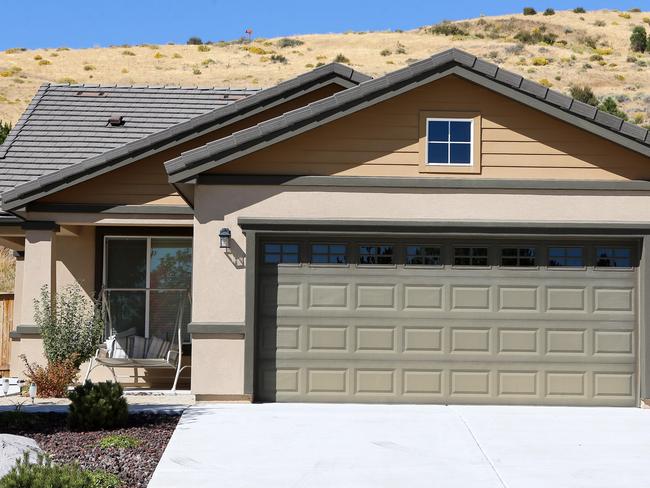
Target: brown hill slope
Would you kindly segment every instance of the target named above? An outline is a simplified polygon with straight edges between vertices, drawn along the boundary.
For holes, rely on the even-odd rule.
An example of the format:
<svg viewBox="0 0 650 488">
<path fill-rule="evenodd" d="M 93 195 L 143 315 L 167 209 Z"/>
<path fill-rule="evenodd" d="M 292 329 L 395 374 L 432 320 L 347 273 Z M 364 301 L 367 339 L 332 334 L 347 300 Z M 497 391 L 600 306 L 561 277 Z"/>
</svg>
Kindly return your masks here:
<svg viewBox="0 0 650 488">
<path fill-rule="evenodd" d="M 25 51 L 12 49 L 0 53 L 0 120 L 16 121 L 41 83 L 46 81 L 89 83 L 149 84 L 250 87 L 269 86 L 333 59 L 340 54 L 354 68 L 374 76 L 394 70 L 444 49 L 454 46 L 491 60 L 509 69 L 563 91 L 575 84 L 589 84 L 599 97 L 613 95 L 627 114 L 636 122 L 647 124 L 650 118 L 650 53 L 641 54 L 629 52 L 629 37 L 633 26 L 644 25 L 650 30 L 650 12 L 623 12 L 612 10 L 602 10 L 578 14 L 568 11 L 559 11 L 554 15 L 486 17 L 456 22 L 445 28 L 445 33 L 426 27 L 410 31 L 301 35 L 291 37 L 303 42 L 298 46 L 280 47 L 277 39 L 256 39 L 250 44 L 231 42 L 207 46 L 169 45 L 120 46 L 72 50 L 65 48 L 38 49 Z M 555 38 L 553 45 L 545 43 L 549 35 Z"/>
</svg>

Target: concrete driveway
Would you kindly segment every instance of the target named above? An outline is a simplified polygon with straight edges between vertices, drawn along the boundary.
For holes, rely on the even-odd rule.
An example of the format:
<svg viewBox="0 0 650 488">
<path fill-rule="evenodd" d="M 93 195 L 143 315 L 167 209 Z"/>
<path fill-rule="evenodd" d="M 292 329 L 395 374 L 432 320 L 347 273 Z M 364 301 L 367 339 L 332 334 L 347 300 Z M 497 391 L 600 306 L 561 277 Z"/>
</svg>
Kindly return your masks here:
<svg viewBox="0 0 650 488">
<path fill-rule="evenodd" d="M 517 407 L 453 406 L 281 404 L 257 404 L 253 405 L 196 405 L 185 411 L 148 488 L 178 487 L 277 488 L 363 488 L 367 487 L 434 488 L 442 487 L 511 488 L 619 488 L 646 485 L 650 476 L 650 410 L 614 408 Z"/>
</svg>

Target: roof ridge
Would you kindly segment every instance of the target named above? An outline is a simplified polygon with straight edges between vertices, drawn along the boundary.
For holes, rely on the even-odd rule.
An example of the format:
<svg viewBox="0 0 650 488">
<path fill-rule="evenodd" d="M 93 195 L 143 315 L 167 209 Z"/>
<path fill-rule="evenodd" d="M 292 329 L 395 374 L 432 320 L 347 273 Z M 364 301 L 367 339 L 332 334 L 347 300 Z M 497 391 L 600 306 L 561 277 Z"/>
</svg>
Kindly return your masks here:
<svg viewBox="0 0 650 488">
<path fill-rule="evenodd" d="M 21 132 L 27 122 L 33 114 L 36 107 L 40 102 L 51 85 L 48 83 L 42 83 L 41 85 L 18 121 L 7 136 L 4 142 L 0 147 L 0 160 L 4 159 L 16 138 Z"/>
<path fill-rule="evenodd" d="M 102 84 L 80 83 L 45 83 L 41 86 L 56 87 L 85 88 L 102 89 L 114 88 L 137 89 L 164 89 L 203 90 L 226 91 L 259 91 L 265 89 L 264 87 L 235 87 L 229 86 L 225 87 L 211 86 L 197 86 L 170 85 L 136 84 Z"/>
</svg>

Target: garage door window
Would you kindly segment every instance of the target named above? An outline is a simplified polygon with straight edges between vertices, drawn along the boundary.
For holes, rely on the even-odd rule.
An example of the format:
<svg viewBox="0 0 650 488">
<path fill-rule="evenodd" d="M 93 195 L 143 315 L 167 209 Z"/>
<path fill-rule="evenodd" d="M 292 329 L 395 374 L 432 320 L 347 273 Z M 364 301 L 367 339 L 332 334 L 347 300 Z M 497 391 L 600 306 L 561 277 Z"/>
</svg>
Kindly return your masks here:
<svg viewBox="0 0 650 488">
<path fill-rule="evenodd" d="M 264 245 L 264 263 L 269 264 L 283 264 L 281 263 L 295 264 L 299 262 L 299 245 L 294 243 L 270 243 Z"/>
<path fill-rule="evenodd" d="M 311 262 L 314 264 L 346 264 L 347 262 L 346 254 L 347 248 L 345 244 L 312 244 L 312 253 Z"/>
<path fill-rule="evenodd" d="M 364 245 L 359 247 L 359 264 L 366 265 L 388 265 L 393 264 L 393 246 L 389 245 Z"/>
<path fill-rule="evenodd" d="M 488 249 L 485 247 L 454 247 L 454 265 L 459 266 L 488 266 Z"/>
<path fill-rule="evenodd" d="M 501 249 L 501 266 L 506 267 L 532 267 L 536 266 L 536 249 L 532 247 L 523 247 L 521 248 L 505 248 Z"/>
<path fill-rule="evenodd" d="M 441 251 L 440 247 L 430 246 L 407 246 L 406 264 L 411 265 L 416 265 L 441 266 Z"/>
<path fill-rule="evenodd" d="M 599 267 L 629 268 L 632 266 L 631 255 L 631 249 L 627 248 L 596 248 L 596 266 Z"/>
<path fill-rule="evenodd" d="M 549 247 L 548 254 L 548 267 L 584 267 L 583 247 Z"/>
</svg>

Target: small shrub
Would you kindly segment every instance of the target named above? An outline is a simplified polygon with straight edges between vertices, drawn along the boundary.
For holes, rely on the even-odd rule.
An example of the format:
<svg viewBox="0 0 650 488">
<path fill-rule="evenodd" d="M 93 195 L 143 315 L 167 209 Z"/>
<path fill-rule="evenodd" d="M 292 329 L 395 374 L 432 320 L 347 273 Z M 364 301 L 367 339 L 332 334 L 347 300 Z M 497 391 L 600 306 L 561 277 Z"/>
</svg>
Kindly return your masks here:
<svg viewBox="0 0 650 488">
<path fill-rule="evenodd" d="M 212 64 L 216 64 L 216 61 L 210 58 L 206 59 L 201 62 L 202 65 L 207 67 L 208 66 Z"/>
<path fill-rule="evenodd" d="M 641 26 L 638 26 L 634 28 L 630 37 L 630 49 L 634 52 L 643 52 L 646 50 L 648 41 L 647 38 L 647 34 L 645 28 Z"/>
<path fill-rule="evenodd" d="M 347 57 L 340 53 L 338 54 L 337 54 L 333 60 L 333 62 L 347 64 L 351 63 L 350 62 L 350 61 Z"/>
<path fill-rule="evenodd" d="M 315 66 L 316 67 L 320 67 L 325 65 L 326 64 L 322 62 L 318 62 Z"/>
<path fill-rule="evenodd" d="M 625 76 L 620 74 L 617 74 L 614 76 L 617 81 L 623 81 L 625 80 Z"/>
<path fill-rule="evenodd" d="M 570 93 L 571 97 L 577 100 L 590 105 L 594 106 L 598 106 L 598 100 L 590 86 L 584 85 L 582 86 L 574 86 L 570 87 Z"/>
<path fill-rule="evenodd" d="M 4 52 L 7 54 L 12 54 L 26 51 L 28 49 L 20 47 L 15 47 L 17 48 L 10 48 L 5 50 Z"/>
<path fill-rule="evenodd" d="M 604 58 L 600 55 L 598 54 L 594 54 L 590 56 L 589 60 L 592 61 L 602 61 L 603 59 Z"/>
<path fill-rule="evenodd" d="M 131 436 L 125 435 L 109 435 L 104 437 L 100 440 L 99 445 L 102 449 L 115 448 L 134 448 L 140 445 L 141 441 Z"/>
<path fill-rule="evenodd" d="M 256 46 L 243 46 L 242 49 L 251 53 L 251 54 L 262 55 L 260 56 L 272 54 L 274 52 L 272 51 L 268 51 L 260 47 Z"/>
<path fill-rule="evenodd" d="M 39 60 L 42 60 L 43 59 L 41 55 L 36 55 L 32 58 L 37 61 Z"/>
<path fill-rule="evenodd" d="M 270 58 L 271 62 L 275 63 L 286 64 L 288 63 L 288 59 L 284 56 L 280 54 L 274 54 L 270 56 Z"/>
<path fill-rule="evenodd" d="M 586 64 L 583 64 L 583 69 L 592 69 L 592 65 L 588 63 L 584 63 Z"/>
<path fill-rule="evenodd" d="M 197 46 L 197 50 L 200 52 L 208 52 L 212 49 L 208 46 L 203 44 Z"/>
<path fill-rule="evenodd" d="M 201 45 L 204 43 L 203 42 L 201 38 L 196 36 L 192 36 L 187 40 L 186 44 L 191 45 Z"/>
<path fill-rule="evenodd" d="M 436 35 L 455 36 L 465 36 L 469 34 L 468 32 L 459 26 L 459 25 L 446 20 L 445 20 L 440 23 L 432 26 L 426 29 L 425 28 L 425 32 Z"/>
<path fill-rule="evenodd" d="M 649 24 L 650 24 L 650 17 L 644 17 L 642 20 L 644 23 Z"/>
<path fill-rule="evenodd" d="M 609 47 L 602 47 L 600 48 L 596 48 L 596 53 L 600 55 L 609 55 L 613 54 L 614 51 L 613 48 Z"/>
<path fill-rule="evenodd" d="M 632 121 L 635 124 L 640 125 L 645 121 L 645 117 L 644 114 L 640 113 L 638 113 L 634 115 Z"/>
<path fill-rule="evenodd" d="M 602 101 L 600 105 L 598 105 L 599 110 L 606 112 L 621 118 L 626 121 L 628 117 L 626 114 L 618 108 L 618 104 L 613 97 L 607 97 Z"/>
<path fill-rule="evenodd" d="M 174 53 L 172 56 L 172 58 L 176 59 L 180 59 L 183 57 L 178 53 Z"/>
<path fill-rule="evenodd" d="M 555 15 L 555 10 L 552 8 L 547 8 L 543 13 L 544 16 L 548 16 Z"/>
<path fill-rule="evenodd" d="M 606 22 L 602 20 L 597 20 L 594 22 L 594 26 L 601 27 L 602 27 L 606 26 Z"/>
<path fill-rule="evenodd" d="M 78 368 L 76 355 L 54 362 L 48 362 L 46 368 L 35 363 L 29 364 L 25 355 L 19 355 L 26 367 L 25 375 L 31 382 L 36 384 L 38 397 L 43 398 L 51 398 L 49 397 L 61 398 L 66 397 L 68 386 L 72 384 L 76 379 L 78 375 Z"/>
<path fill-rule="evenodd" d="M 193 67 L 192 73 L 195 75 L 201 75 L 202 73 L 200 69 L 195 67 L 194 69 Z"/>
<path fill-rule="evenodd" d="M 60 47 L 56 48 L 56 51 L 68 51 L 71 49 L 68 47 L 62 46 L 64 47 Z"/>
<path fill-rule="evenodd" d="M 641 11 L 641 9 L 639 8 L 630 8 L 628 11 L 632 13 L 640 13 Z"/>
<path fill-rule="evenodd" d="M 314 68 L 314 64 L 310 63 L 308 63 L 304 66 L 307 68 Z"/>
<path fill-rule="evenodd" d="M 581 14 L 586 13 L 586 10 L 582 7 L 577 7 L 573 9 L 573 12 L 577 14 Z"/>
<path fill-rule="evenodd" d="M 127 56 L 133 56 L 137 55 L 132 51 L 130 50 L 123 50 L 121 53 L 122 55 Z"/>
<path fill-rule="evenodd" d="M 524 7 L 523 10 L 523 15 L 528 16 L 536 15 L 537 13 L 537 11 L 532 7 Z"/>
<path fill-rule="evenodd" d="M 0 480 L 0 488 L 34 488 L 38 487 L 57 488 L 117 488 L 122 484 L 116 475 L 102 471 L 84 471 L 76 464 L 56 465 L 52 464 L 49 458 L 39 454 L 35 463 L 30 463 L 29 454 L 25 453 L 22 459 L 19 459 L 9 473 Z"/>
<path fill-rule="evenodd" d="M 524 44 L 532 44 L 543 43 L 551 45 L 554 44 L 557 39 L 557 34 L 551 33 L 546 32 L 546 28 L 543 26 L 539 26 L 541 27 L 536 28 L 531 31 L 523 30 L 520 31 L 513 37 L 517 40 Z"/>
<path fill-rule="evenodd" d="M 77 82 L 76 80 L 70 77 L 64 77 L 57 80 L 57 83 L 70 84 L 76 84 Z"/>
<path fill-rule="evenodd" d="M 539 80 L 539 83 L 543 86 L 549 88 L 553 86 L 553 85 L 548 79 L 544 78 L 544 79 Z"/>
<path fill-rule="evenodd" d="M 92 71 L 96 70 L 96 68 L 95 66 L 90 64 L 87 64 L 82 68 L 86 71 Z"/>
<path fill-rule="evenodd" d="M 0 119 L 0 144 L 2 144 L 5 140 L 12 128 L 12 124 L 8 122 L 4 122 Z"/>
<path fill-rule="evenodd" d="M 111 429 L 123 427 L 126 423 L 128 415 L 127 403 L 123 395 L 123 390 L 121 384 L 110 382 L 93 383 L 88 379 L 84 384 L 76 387 L 69 395 L 71 403 L 68 418 L 68 424 L 72 430 L 81 431 Z"/>
<path fill-rule="evenodd" d="M 300 46 L 304 44 L 304 41 L 298 39 L 288 38 L 285 37 L 278 40 L 276 44 L 279 48 L 285 48 L 296 47 Z"/>
<path fill-rule="evenodd" d="M 592 49 L 596 49 L 597 47 L 597 43 L 598 39 L 592 36 L 584 35 L 580 36 L 579 35 L 578 42 L 579 42 Z"/>
<path fill-rule="evenodd" d="M 630 19 L 631 17 L 632 16 L 628 13 L 622 12 L 624 13 L 619 13 L 618 16 L 625 19 Z"/>
<path fill-rule="evenodd" d="M 165 55 L 160 52 L 156 52 L 154 55 L 155 60 L 156 59 L 160 59 L 166 57 Z"/>
<path fill-rule="evenodd" d="M 549 64 L 549 60 L 547 58 L 543 57 L 534 57 L 531 62 L 535 66 L 545 66 Z"/>
<path fill-rule="evenodd" d="M 390 56 L 392 53 L 392 51 L 388 49 L 383 49 L 380 53 L 380 55 L 386 57 L 386 56 Z"/>
<path fill-rule="evenodd" d="M 48 362 L 59 363 L 74 357 L 76 367 L 91 358 L 100 342 L 104 329 L 104 323 L 99 302 L 88 298 L 81 289 L 79 285 L 68 285 L 56 293 L 54 304 L 47 286 L 42 287 L 39 299 L 34 300 L 34 318 L 41 331 L 45 353 Z M 93 65 L 86 65 L 83 69 L 90 67 L 94 69 Z"/>
<path fill-rule="evenodd" d="M 3 71 L 0 71 L 0 77 L 10 77 L 18 73 L 23 70 L 19 67 L 17 66 L 13 66 L 8 69 Z"/>
<path fill-rule="evenodd" d="M 626 58 L 626 62 L 631 63 L 635 63 L 637 62 L 637 58 L 633 56 L 629 56 Z"/>
<path fill-rule="evenodd" d="M 122 74 L 126 74 L 128 73 L 128 69 L 126 68 L 122 68 L 121 72 Z"/>
<path fill-rule="evenodd" d="M 398 41 L 396 45 L 395 52 L 396 54 L 401 55 L 407 54 L 407 51 L 405 46 L 399 42 Z"/>
</svg>

